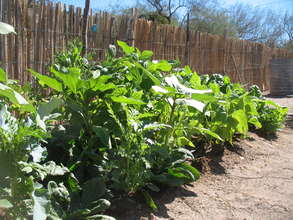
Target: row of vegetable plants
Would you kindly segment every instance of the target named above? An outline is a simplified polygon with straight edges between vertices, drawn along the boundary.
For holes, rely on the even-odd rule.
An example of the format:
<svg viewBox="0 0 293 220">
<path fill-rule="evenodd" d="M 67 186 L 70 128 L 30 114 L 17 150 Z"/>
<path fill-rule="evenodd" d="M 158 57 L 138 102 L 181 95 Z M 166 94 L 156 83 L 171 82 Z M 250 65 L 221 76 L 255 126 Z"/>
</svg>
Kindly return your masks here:
<svg viewBox="0 0 293 220">
<path fill-rule="evenodd" d="M 140 194 L 153 211 L 158 209 L 149 192 L 158 192 L 162 187 L 169 186 L 174 187 L 193 182 L 199 178 L 200 172 L 191 164 L 194 159 L 205 154 L 208 147 L 216 148 L 220 145 L 232 144 L 236 137 L 246 138 L 249 130 L 272 135 L 282 126 L 288 110 L 264 98 L 256 85 L 247 90 L 238 83 L 231 83 L 229 77 L 218 74 L 200 76 L 188 67 L 180 68 L 179 61 L 152 60 L 152 51 L 141 51 L 121 41 L 116 41 L 123 54 L 117 57 L 117 47 L 110 45 L 104 61 L 100 63 L 96 63 L 81 56 L 81 45 L 74 43 L 65 51 L 56 55 L 54 63 L 50 68 L 50 75 L 45 75 L 29 70 L 38 82 L 38 87 L 20 86 L 14 81 L 8 79 L 4 71 L 0 69 L 0 94 L 1 98 L 0 125 L 0 214 L 5 219 L 36 219 L 40 220 L 51 219 L 115 219 L 104 213 L 113 202 Z"/>
</svg>

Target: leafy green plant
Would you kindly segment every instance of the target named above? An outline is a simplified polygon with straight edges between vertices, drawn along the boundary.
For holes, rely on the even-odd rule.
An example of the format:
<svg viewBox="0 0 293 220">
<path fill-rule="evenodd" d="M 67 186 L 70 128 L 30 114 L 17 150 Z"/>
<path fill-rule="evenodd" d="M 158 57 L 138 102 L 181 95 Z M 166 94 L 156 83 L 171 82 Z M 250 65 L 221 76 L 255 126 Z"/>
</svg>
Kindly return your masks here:
<svg viewBox="0 0 293 220">
<path fill-rule="evenodd" d="M 8 79 L 4 71 L 0 68 L 0 94 L 1 98 L 0 107 L 0 160 L 1 166 L 0 178 L 1 182 L 0 199 L 0 212 L 4 219 L 69 219 L 100 219 L 111 220 L 114 218 L 99 214 L 110 206 L 109 202 L 100 198 L 105 193 L 105 187 L 103 182 L 97 178 L 93 178 L 83 183 L 79 184 L 71 170 L 59 163 L 47 159 L 48 152 L 46 146 L 47 143 L 45 139 L 50 139 L 50 133 L 56 126 L 57 120 L 61 115 L 53 111 L 62 105 L 57 97 L 53 97 L 49 102 L 45 101 L 37 107 L 32 104 L 23 97 L 20 93 L 26 93 L 13 81 Z M 0 23 L 0 33 L 13 32 L 13 28 L 8 25 Z M 54 89 L 60 91 L 64 91 L 57 80 L 49 80 L 49 85 L 55 85 Z M 66 76 L 62 75 L 67 84 L 71 89 L 73 84 L 71 84 Z M 100 181 L 101 191 L 94 189 Z M 46 81 L 50 77 L 43 76 L 39 76 Z"/>
<path fill-rule="evenodd" d="M 262 128 L 258 131 L 268 137 L 269 137 L 276 134 L 277 131 L 281 128 L 282 128 L 285 121 L 288 110 L 288 108 L 282 107 L 278 105 L 277 106 L 274 102 L 267 100 L 259 100 L 258 103 L 258 110 L 259 114 L 258 119 L 262 125 Z"/>
<path fill-rule="evenodd" d="M 130 194 L 141 192 L 147 195 L 145 190 L 152 181 L 172 185 L 178 185 L 196 180 L 200 174 L 184 161 L 192 158 L 192 153 L 182 147 L 186 144 L 193 145 L 181 130 L 181 137 L 176 126 L 180 126 L 180 121 L 176 122 L 177 117 L 184 118 L 180 111 L 185 102 L 195 109 L 202 109 L 204 104 L 198 101 L 191 99 L 190 92 L 206 92 L 189 89 L 181 84 L 175 76 L 163 77 L 161 71 L 167 72 L 172 70 L 172 65 L 165 61 L 155 62 L 151 61 L 152 52 L 148 51 L 141 52 L 137 49 L 119 41 L 119 45 L 126 55 L 116 59 L 116 48 L 110 47 L 106 60 L 102 64 L 83 71 L 84 63 L 69 62 L 65 64 L 59 60 L 71 60 L 74 53 L 74 60 L 81 60 L 78 54 L 78 48 L 73 48 L 73 52 L 58 57 L 58 62 L 51 67 L 52 76 L 47 76 L 31 71 L 34 76 L 38 79 L 41 85 L 48 86 L 53 90 L 54 100 L 60 100 L 60 104 L 51 110 L 61 114 L 63 130 L 53 129 L 53 138 L 48 141 L 48 149 L 52 148 L 61 150 L 63 157 L 57 159 L 71 169 L 80 184 L 100 176 L 102 181 L 109 186 L 108 190 Z M 158 88 L 169 90 L 168 94 L 163 94 L 157 91 Z M 49 158 L 55 158 L 54 151 L 49 150 Z M 164 175 L 175 182 L 164 180 Z M 164 96 L 164 102 L 160 102 L 162 95 Z M 52 106 L 50 101 L 47 106 Z"/>
<path fill-rule="evenodd" d="M 249 130 L 258 129 L 267 132 L 275 132 L 283 123 L 287 110 L 263 98 L 258 87 L 252 87 L 248 92 L 239 84 L 230 82 L 229 77 L 218 74 L 200 76 L 188 67 L 180 68 L 179 61 L 152 60 L 152 51 L 141 51 L 118 40 L 119 49 L 124 53 L 118 58 L 116 46 L 110 45 L 104 61 L 98 64 L 81 56 L 81 45 L 72 44 L 67 50 L 56 55 L 55 61 L 50 68 L 50 75 L 45 75 L 29 70 L 39 83 L 38 94 L 33 94 L 34 88 L 27 87 L 21 88 L 15 82 L 8 80 L 4 71 L 0 70 L 0 93 L 2 101 L 0 115 L 0 156 L 10 161 L 4 162 L 5 172 L 1 172 L 5 186 L 0 192 L 0 208 L 5 210 L 6 218 L 39 219 L 114 219 L 103 214 L 110 207 L 110 201 L 127 197 L 140 193 L 154 211 L 157 207 L 151 196 L 150 191 L 158 192 L 161 186 L 178 186 L 192 182 L 198 179 L 200 175 L 199 171 L 191 165 L 196 156 L 204 156 L 207 150 L 205 146 L 216 147 L 228 142 L 232 144 L 235 138 L 247 136 Z M 33 101 L 27 101 L 21 94 L 28 98 Z M 48 93 L 48 97 L 41 95 Z"/>
</svg>

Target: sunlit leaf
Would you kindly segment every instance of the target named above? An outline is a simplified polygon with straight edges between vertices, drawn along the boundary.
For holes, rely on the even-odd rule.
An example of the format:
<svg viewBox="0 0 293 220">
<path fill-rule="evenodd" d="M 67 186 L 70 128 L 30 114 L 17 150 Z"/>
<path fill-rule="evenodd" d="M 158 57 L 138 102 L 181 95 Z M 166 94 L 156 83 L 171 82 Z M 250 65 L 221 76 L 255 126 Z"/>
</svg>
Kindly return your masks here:
<svg viewBox="0 0 293 220">
<path fill-rule="evenodd" d="M 177 77 L 173 75 L 171 76 L 165 77 L 165 80 L 168 85 L 177 89 L 178 91 L 179 92 L 185 94 L 201 94 L 210 93 L 213 91 L 211 90 L 197 90 L 190 88 L 187 87 L 180 83 Z"/>
<path fill-rule="evenodd" d="M 2 82 L 6 83 L 7 81 L 7 76 L 5 72 L 1 67 L 0 69 L 0 82 Z"/>
<path fill-rule="evenodd" d="M 247 117 L 244 111 L 242 110 L 237 110 L 232 113 L 231 117 L 237 121 L 237 131 L 243 134 L 246 134 L 248 131 L 248 126 Z"/>
<path fill-rule="evenodd" d="M 162 60 L 158 62 L 154 62 L 152 63 L 148 66 L 148 70 L 153 71 L 157 71 L 157 70 L 161 71 L 168 72 L 172 69 L 172 65 L 167 62 L 167 61 Z"/>
<path fill-rule="evenodd" d="M 16 34 L 14 27 L 6 23 L 0 22 L 0 34 L 7 34 L 12 33 Z"/>
<path fill-rule="evenodd" d="M 186 146 L 195 147 L 193 143 L 188 139 L 185 137 L 179 137 L 177 140 L 177 142 L 178 146 L 182 147 Z"/>
<path fill-rule="evenodd" d="M 196 100 L 192 99 L 176 99 L 176 103 L 180 104 L 184 104 L 188 106 L 192 107 L 202 112 L 203 112 L 203 110 L 205 106 L 205 104 Z"/>
<path fill-rule="evenodd" d="M 77 68 L 71 67 L 73 68 L 68 68 L 68 72 L 67 73 L 63 73 L 55 70 L 52 68 L 51 67 L 51 72 L 55 74 L 54 75 L 63 81 L 64 85 L 68 87 L 73 93 L 76 93 L 80 83 L 81 83 L 81 80 L 79 79 L 81 72 L 82 71 L 78 68 Z"/>
<path fill-rule="evenodd" d="M 117 96 L 119 97 L 112 96 L 111 99 L 115 102 L 128 104 L 139 105 L 143 105 L 147 104 L 142 101 L 137 99 L 125 97 L 126 96 Z"/>
<path fill-rule="evenodd" d="M 9 201 L 5 199 L 1 199 L 0 202 L 0 208 L 7 209 L 14 207 L 13 206 Z"/>
<path fill-rule="evenodd" d="M 117 44 L 122 48 L 123 52 L 127 55 L 132 54 L 135 50 L 136 49 L 132 47 L 127 45 L 128 44 L 122 41 L 117 40 Z"/>
<path fill-rule="evenodd" d="M 142 193 L 147 203 L 153 211 L 155 211 L 159 208 L 157 206 L 148 192 L 144 190 L 142 190 Z"/>
<path fill-rule="evenodd" d="M 153 56 L 153 52 L 149 50 L 144 50 L 142 53 L 140 58 L 144 60 L 144 59 L 148 59 L 152 57 Z"/>
<path fill-rule="evenodd" d="M 38 78 L 40 84 L 42 85 L 46 85 L 55 90 L 59 92 L 63 91 L 62 90 L 62 84 L 58 81 L 55 79 L 45 75 L 40 74 L 32 70 L 28 70 L 37 78 Z"/>
<path fill-rule="evenodd" d="M 152 86 L 152 88 L 155 92 L 165 94 L 169 93 L 168 92 L 167 90 L 160 86 Z"/>
<path fill-rule="evenodd" d="M 14 104 L 19 106 L 22 110 L 30 112 L 34 112 L 35 110 L 35 109 L 32 104 L 28 103 L 28 101 L 26 101 L 26 99 L 17 92 L 11 88 L 1 83 L 0 84 L 0 95 L 7 97 L 11 103 L 12 102 Z"/>
</svg>

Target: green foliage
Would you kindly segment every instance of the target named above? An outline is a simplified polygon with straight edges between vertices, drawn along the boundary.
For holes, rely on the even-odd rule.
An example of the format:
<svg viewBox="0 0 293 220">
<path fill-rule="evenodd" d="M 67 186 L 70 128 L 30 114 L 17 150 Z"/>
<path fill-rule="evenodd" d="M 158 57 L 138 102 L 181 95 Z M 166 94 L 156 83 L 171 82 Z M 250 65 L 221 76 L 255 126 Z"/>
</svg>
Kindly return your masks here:
<svg viewBox="0 0 293 220">
<path fill-rule="evenodd" d="M 8 216 L 12 218 L 35 219 L 114 219 L 102 214 L 110 205 L 109 200 L 139 193 L 143 195 L 147 203 L 154 211 L 158 208 L 150 195 L 150 191 L 158 192 L 161 186 L 178 186 L 196 181 L 200 175 L 199 171 L 190 164 L 200 148 L 205 145 L 217 146 L 226 142 L 232 143 L 235 137 L 246 137 L 249 128 L 263 129 L 267 132 L 275 132 L 282 124 L 286 114 L 286 110 L 269 101 L 264 100 L 256 86 L 247 91 L 240 85 L 231 83 L 229 77 L 218 74 L 199 76 L 188 67 L 180 69 L 177 62 L 164 60 L 158 61 L 152 60 L 152 51 L 141 52 L 136 48 L 130 47 L 125 42 L 117 41 L 124 55 L 116 58 L 116 48 L 111 45 L 104 61 L 98 65 L 80 56 L 80 46 L 72 47 L 66 52 L 58 54 L 51 68 L 51 74 L 46 76 L 30 70 L 42 88 L 51 88 L 49 97 L 28 96 L 36 103 L 32 104 L 15 94 L 26 93 L 25 91 L 18 93 L 9 84 L 5 74 L 0 71 L 0 78 L 4 92 L 0 93 L 3 104 L 0 113 L 0 156 L 1 178 L 4 188 L 0 192 L 0 207 L 5 209 Z M 17 111 L 16 115 L 12 114 L 12 110 Z M 274 109 L 267 106 L 274 104 Z"/>
<path fill-rule="evenodd" d="M 269 137 L 276 134 L 277 131 L 281 128 L 282 128 L 287 115 L 288 109 L 277 105 L 273 102 L 268 100 L 262 100 L 258 102 L 258 104 L 259 120 L 262 125 L 262 127 L 260 130 L 261 133 Z"/>
</svg>

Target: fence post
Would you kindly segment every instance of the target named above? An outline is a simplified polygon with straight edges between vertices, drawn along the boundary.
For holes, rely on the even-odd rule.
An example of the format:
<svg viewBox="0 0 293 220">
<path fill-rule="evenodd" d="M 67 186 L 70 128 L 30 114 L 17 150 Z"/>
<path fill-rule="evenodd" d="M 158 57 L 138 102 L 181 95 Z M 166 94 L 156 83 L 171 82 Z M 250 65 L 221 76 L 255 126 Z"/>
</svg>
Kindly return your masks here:
<svg viewBox="0 0 293 220">
<path fill-rule="evenodd" d="M 226 52 L 227 44 L 226 46 L 227 39 L 228 31 L 225 27 L 224 32 L 224 39 L 223 54 L 223 62 L 224 60 L 223 65 L 223 72 L 226 76 L 226 63 L 229 59 L 226 58 Z"/>
<path fill-rule="evenodd" d="M 136 26 L 137 22 L 136 21 L 138 16 L 138 12 L 137 8 L 132 8 L 132 19 L 131 34 L 131 46 L 134 47 L 135 47 L 135 38 Z"/>
<path fill-rule="evenodd" d="M 87 54 L 87 40 L 88 24 L 88 17 L 90 6 L 90 0 L 86 0 L 86 2 L 84 10 L 83 19 L 82 36 L 83 47 L 82 54 L 83 56 Z"/>
<path fill-rule="evenodd" d="M 190 26 L 189 11 L 187 15 L 187 16 L 186 37 L 185 52 L 185 65 L 189 65 L 190 63 L 190 28 L 189 30 Z"/>
</svg>

